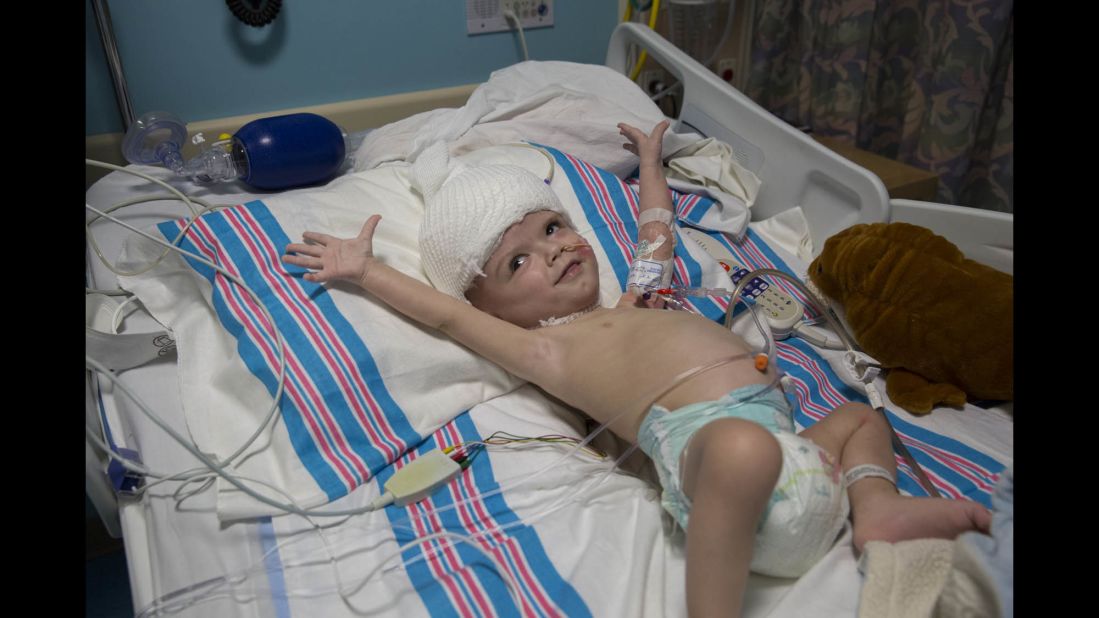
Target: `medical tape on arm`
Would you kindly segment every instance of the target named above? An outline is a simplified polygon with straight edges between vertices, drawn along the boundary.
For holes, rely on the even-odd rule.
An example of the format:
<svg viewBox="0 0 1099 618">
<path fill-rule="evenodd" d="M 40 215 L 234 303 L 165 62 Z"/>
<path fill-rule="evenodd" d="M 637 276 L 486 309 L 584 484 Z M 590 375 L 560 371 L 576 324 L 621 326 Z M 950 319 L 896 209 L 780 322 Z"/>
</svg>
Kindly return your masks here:
<svg viewBox="0 0 1099 618">
<path fill-rule="evenodd" d="M 664 223 L 670 230 L 673 226 L 673 213 L 669 210 L 662 208 L 650 208 L 640 213 L 637 223 L 639 228 L 650 222 L 657 221 Z"/>
<path fill-rule="evenodd" d="M 670 285 L 672 275 L 674 259 L 674 252 L 667 260 L 655 260 L 652 255 L 669 239 L 662 234 L 653 241 L 642 240 L 638 243 L 634 259 L 631 264 L 627 280 L 627 289 L 635 286 L 648 290 L 665 288 Z M 640 213 L 637 224 L 639 229 L 647 223 L 656 221 L 664 224 L 672 231 L 674 216 L 671 211 L 661 208 L 651 208 Z M 675 245 L 675 237 L 673 230 L 671 241 L 673 249 Z"/>
</svg>

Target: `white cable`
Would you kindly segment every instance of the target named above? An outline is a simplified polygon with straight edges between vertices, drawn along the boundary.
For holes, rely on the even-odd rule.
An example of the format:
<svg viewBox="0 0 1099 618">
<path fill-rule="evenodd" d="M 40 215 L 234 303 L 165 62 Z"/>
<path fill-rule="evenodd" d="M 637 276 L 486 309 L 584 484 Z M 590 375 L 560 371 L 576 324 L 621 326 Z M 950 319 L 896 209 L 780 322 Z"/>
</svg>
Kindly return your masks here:
<svg viewBox="0 0 1099 618">
<path fill-rule="evenodd" d="M 174 250 L 214 269 L 245 291 L 253 300 L 270 326 L 270 331 L 274 336 L 278 357 L 278 370 L 277 386 L 270 409 L 263 421 L 252 436 L 231 455 L 224 460 L 226 464 L 230 464 L 258 439 L 265 430 L 277 417 L 278 406 L 284 390 L 287 365 L 285 354 L 285 342 L 273 318 L 257 294 L 238 277 L 221 266 L 203 257 L 157 238 L 87 204 L 86 208 L 105 218 L 165 247 L 170 251 Z M 142 408 L 148 415 L 152 412 Z"/>
<path fill-rule="evenodd" d="M 117 328 L 123 318 L 122 313 L 123 309 L 129 304 L 138 300 L 135 295 L 131 295 L 116 308 L 112 315 L 110 323 L 111 327 L 111 334 L 118 334 Z"/>
<path fill-rule="evenodd" d="M 509 8 L 503 10 L 503 14 L 509 21 L 513 21 L 517 30 L 522 50 L 523 58 L 524 61 L 529 60 L 528 52 L 522 25 L 517 15 Z"/>
<path fill-rule="evenodd" d="M 132 296 L 132 293 L 120 288 L 112 289 L 103 289 L 87 288 L 86 286 L 86 294 L 100 294 L 108 296 Z"/>
<path fill-rule="evenodd" d="M 186 204 L 189 210 L 197 217 L 201 213 L 194 206 L 193 200 L 174 187 L 156 178 L 138 171 L 112 164 L 86 158 L 86 165 L 122 172 L 137 176 L 166 188 L 178 199 Z M 107 267 L 117 274 L 125 276 L 131 276 L 143 273 L 157 265 L 169 251 L 164 251 L 156 260 L 141 270 L 131 273 L 122 273 L 116 270 L 102 254 L 88 227 L 96 219 L 86 222 L 86 233 L 91 243 L 93 249 Z M 132 203 L 139 203 L 150 200 L 139 198 Z M 181 238 L 187 228 L 183 229 L 177 239 Z M 117 205 L 111 210 L 122 206 Z"/>
<path fill-rule="evenodd" d="M 844 350 L 847 348 L 840 339 L 832 336 L 826 331 L 822 329 L 804 322 L 800 322 L 793 327 L 794 334 L 820 348 L 835 350 Z"/>
</svg>

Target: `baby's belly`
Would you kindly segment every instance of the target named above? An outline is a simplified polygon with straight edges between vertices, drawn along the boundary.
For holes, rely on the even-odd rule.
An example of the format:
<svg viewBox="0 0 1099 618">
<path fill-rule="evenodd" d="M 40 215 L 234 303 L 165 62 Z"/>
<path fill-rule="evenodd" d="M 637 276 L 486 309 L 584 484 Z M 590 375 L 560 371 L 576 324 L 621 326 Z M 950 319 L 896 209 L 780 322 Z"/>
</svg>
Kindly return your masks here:
<svg viewBox="0 0 1099 618">
<path fill-rule="evenodd" d="M 776 377 L 770 368 L 764 374 L 755 368 L 754 353 L 741 338 L 714 322 L 682 312 L 653 310 L 617 310 L 602 319 L 597 318 L 584 325 L 590 332 L 580 332 L 573 347 L 575 360 L 573 366 L 584 404 L 578 405 L 599 422 L 613 421 L 611 429 L 624 439 L 635 441 L 637 428 L 654 403 L 673 411 L 691 403 L 715 400 L 736 389 L 751 384 L 768 383 Z"/>
</svg>

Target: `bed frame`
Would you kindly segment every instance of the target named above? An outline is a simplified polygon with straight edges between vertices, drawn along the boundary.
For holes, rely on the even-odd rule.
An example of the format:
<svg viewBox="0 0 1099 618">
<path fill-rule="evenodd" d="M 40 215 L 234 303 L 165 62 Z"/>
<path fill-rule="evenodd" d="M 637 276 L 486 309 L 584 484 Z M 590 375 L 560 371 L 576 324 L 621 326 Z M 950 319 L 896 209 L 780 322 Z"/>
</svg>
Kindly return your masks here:
<svg viewBox="0 0 1099 618">
<path fill-rule="evenodd" d="M 1012 215 L 963 207 L 904 200 L 890 200 L 879 177 L 843 158 L 782 121 L 650 29 L 637 23 L 622 23 L 615 29 L 609 44 L 606 65 L 627 75 L 631 67 L 627 65 L 629 45 L 638 45 L 684 85 L 677 130 L 693 130 L 707 137 L 714 137 L 730 145 L 739 162 L 762 179 L 762 186 L 752 210 L 752 220 L 766 219 L 795 206 L 800 206 L 808 221 L 815 251 L 818 255 L 826 238 L 856 223 L 903 221 L 925 226 L 955 243 L 965 255 L 1011 274 L 1013 246 Z"/>
</svg>

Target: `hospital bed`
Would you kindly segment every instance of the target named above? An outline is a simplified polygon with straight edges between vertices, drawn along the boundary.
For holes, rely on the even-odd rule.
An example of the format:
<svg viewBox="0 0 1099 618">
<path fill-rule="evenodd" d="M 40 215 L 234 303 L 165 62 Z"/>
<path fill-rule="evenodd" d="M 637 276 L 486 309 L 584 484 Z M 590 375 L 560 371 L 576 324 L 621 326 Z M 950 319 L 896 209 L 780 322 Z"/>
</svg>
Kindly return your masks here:
<svg viewBox="0 0 1099 618">
<path fill-rule="evenodd" d="M 437 110 L 367 132 L 353 168 L 327 185 L 274 194 L 250 192 L 239 184 L 200 187 L 154 167 L 137 168 L 207 201 L 241 206 L 204 215 L 180 244 L 238 270 L 277 311 L 262 316 L 249 298 L 196 260 L 171 255 L 148 273 L 121 279 L 160 321 L 136 311 L 125 320 L 125 333 L 170 331 L 179 353 L 119 373 L 119 381 L 203 453 L 223 457 L 265 423 L 283 363 L 288 369 L 280 412 L 235 471 L 273 501 L 319 511 L 363 509 L 395 470 L 428 450 L 463 444 L 472 466 L 427 502 L 338 518 L 284 514 L 225 483 L 158 483 L 139 497 L 116 496 L 96 446 L 87 446 L 86 489 L 110 530 L 124 539 L 135 613 L 208 616 L 477 615 L 675 616 L 685 614 L 683 536 L 662 512 L 651 469 L 606 433 L 577 448 L 593 427 L 584 417 L 440 337 L 424 332 L 353 290 L 304 288 L 298 278 L 262 283 L 278 269 L 269 259 L 305 228 L 351 236 L 371 212 L 383 212 L 377 247 L 395 267 L 416 275 L 415 230 L 423 202 L 409 181 L 408 163 L 430 138 L 450 141 L 453 153 L 472 162 L 505 161 L 538 169 L 546 160 L 533 149 L 509 145 L 521 138 L 551 154 L 555 169 L 552 185 L 586 238 L 598 247 L 605 305 L 619 294 L 637 188 L 620 153 L 608 154 L 540 116 L 577 103 L 599 107 L 578 88 L 554 88 L 607 69 L 526 62 L 495 74 L 460 110 Z M 650 30 L 623 23 L 611 37 L 606 65 L 625 81 L 631 44 L 639 46 L 683 84 L 682 102 L 673 129 L 683 145 L 712 137 L 729 146 L 725 157 L 760 180 L 739 199 L 752 207 L 746 231 L 722 209 L 729 202 L 676 191 L 680 226 L 719 221 L 703 230 L 749 268 L 776 268 L 800 276 L 827 236 L 858 222 L 908 220 L 952 239 L 969 257 L 1012 272 L 1011 216 L 937 204 L 889 200 L 881 181 L 780 121 Z M 942 495 L 988 503 L 997 475 L 1014 460 L 1010 405 L 941 410 L 916 418 L 887 403 L 894 427 Z M 744 610 L 750 616 L 852 616 L 858 608 L 860 579 L 848 529 L 824 560 L 798 581 L 752 575 Z M 112 445 L 134 451 L 151 471 L 175 472 L 202 467 L 196 454 L 183 448 L 104 376 L 89 373 L 86 424 Z M 807 426 L 844 400 L 866 400 L 838 369 L 837 355 L 793 338 L 777 344 L 798 426 Z M 103 253 L 134 267 L 156 256 L 159 249 L 125 229 L 100 221 L 91 226 Z M 123 221 L 154 234 L 173 239 L 187 211 L 166 198 L 124 210 Z M 115 171 L 89 189 L 85 201 L 98 208 L 164 192 L 148 181 Z M 717 263 L 683 240 L 677 251 L 677 277 L 684 283 L 712 282 Z M 657 119 L 639 88 L 613 93 L 607 111 L 639 125 Z M 89 253 L 89 288 L 113 288 L 119 279 Z M 899 461 L 901 491 L 925 494 L 905 461 Z M 278 323 L 290 352 L 280 361 L 266 321 Z M 696 310 L 719 321 L 726 304 L 716 300 L 697 303 Z M 572 123 L 607 120 L 595 112 L 568 116 Z M 522 441 L 506 437 L 561 435 L 561 440 Z M 337 407 L 361 423 L 350 429 Z M 355 445 L 356 431 L 372 444 Z"/>
</svg>

